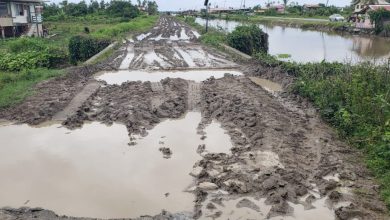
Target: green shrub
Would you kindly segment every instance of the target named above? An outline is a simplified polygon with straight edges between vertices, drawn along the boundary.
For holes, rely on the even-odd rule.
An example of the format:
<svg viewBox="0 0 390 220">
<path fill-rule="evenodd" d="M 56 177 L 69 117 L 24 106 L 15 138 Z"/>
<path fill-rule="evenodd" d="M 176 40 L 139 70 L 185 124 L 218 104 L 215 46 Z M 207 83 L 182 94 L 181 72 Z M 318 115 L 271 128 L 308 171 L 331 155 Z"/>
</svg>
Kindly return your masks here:
<svg viewBox="0 0 390 220">
<path fill-rule="evenodd" d="M 31 69 L 41 67 L 52 68 L 58 66 L 64 62 L 68 58 L 65 52 L 61 50 L 49 48 L 45 49 L 40 51 L 28 51 L 15 54 L 16 53 L 7 53 L 0 57 L 0 70 L 9 71 L 19 71 L 25 69 Z"/>
<path fill-rule="evenodd" d="M 266 53 L 268 52 L 268 34 L 264 33 L 259 27 L 255 25 L 249 26 L 240 26 L 235 29 L 232 33 L 228 34 L 227 39 L 228 44 L 233 47 L 247 54 L 251 55 L 259 52 Z"/>
<path fill-rule="evenodd" d="M 371 22 L 375 24 L 375 30 L 377 34 L 378 34 L 384 30 L 384 22 L 385 20 L 390 18 L 390 12 L 384 9 L 385 8 L 381 8 L 378 10 L 374 11 L 370 11 L 369 14 Z"/>
<path fill-rule="evenodd" d="M 303 64 L 291 62 L 283 62 L 276 59 L 276 57 L 264 53 L 260 53 L 255 55 L 262 65 L 274 67 L 278 66 L 287 73 L 296 77 L 292 91 L 312 101 L 319 110 L 321 116 L 338 130 L 340 135 L 346 139 L 353 145 L 359 148 L 365 153 L 367 165 L 375 174 L 382 186 L 381 193 L 388 207 L 390 208 L 390 91 L 390 68 L 386 65 L 375 65 L 371 63 L 362 63 L 354 65 L 324 62 Z"/>
<path fill-rule="evenodd" d="M 18 38 L 8 42 L 8 48 L 10 52 L 15 53 L 30 51 L 38 51 L 47 48 L 47 44 L 45 43 L 43 39 L 39 38 Z"/>
<path fill-rule="evenodd" d="M 88 36 L 84 36 L 78 35 L 77 36 L 73 36 L 69 41 L 69 49 L 70 59 L 71 63 L 76 64 L 80 61 L 84 61 L 88 59 L 102 50 L 110 44 L 110 40 L 104 40 L 93 38 Z"/>
</svg>

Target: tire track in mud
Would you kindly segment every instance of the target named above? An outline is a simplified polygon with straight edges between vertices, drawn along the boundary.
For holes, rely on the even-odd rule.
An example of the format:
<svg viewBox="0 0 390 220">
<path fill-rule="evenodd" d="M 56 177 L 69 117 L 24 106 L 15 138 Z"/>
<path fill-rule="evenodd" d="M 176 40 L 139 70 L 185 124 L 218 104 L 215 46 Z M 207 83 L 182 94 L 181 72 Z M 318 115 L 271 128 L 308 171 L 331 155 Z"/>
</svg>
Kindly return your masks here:
<svg viewBox="0 0 390 220">
<path fill-rule="evenodd" d="M 201 85 L 202 84 L 191 81 L 188 84 L 188 109 L 189 111 L 193 111 L 197 109 L 199 106 L 201 98 Z"/>
<path fill-rule="evenodd" d="M 228 133 L 234 146 L 229 153 L 204 153 L 200 144 L 198 150 L 203 158 L 194 165 L 195 186 L 188 190 L 195 194 L 194 211 L 188 214 L 179 213 L 173 214 L 166 212 L 153 217 L 142 217 L 137 219 L 228 219 L 232 210 L 239 214 L 243 207 L 253 211 L 252 219 L 265 219 L 273 217 L 286 218 L 293 216 L 297 219 L 303 218 L 305 211 L 300 211 L 299 207 L 313 211 L 318 219 L 386 219 L 386 208 L 379 198 L 376 185 L 371 179 L 364 165 L 355 158 L 361 158 L 358 152 L 337 139 L 337 135 L 321 121 L 311 106 L 296 100 L 287 93 L 272 94 L 250 81 L 247 76 L 266 74 L 264 68 L 256 64 L 254 69 L 248 69 L 243 77 L 227 75 L 220 79 L 211 78 L 201 83 L 179 79 L 165 79 L 158 82 L 126 82 L 120 85 L 106 85 L 99 88 L 86 98 L 74 98 L 77 104 L 70 104 L 64 111 L 71 114 L 63 124 L 69 128 L 79 127 L 86 121 L 98 121 L 108 124 L 118 122 L 126 125 L 129 135 L 137 134 L 146 135 L 149 130 L 166 118 L 180 118 L 188 111 L 200 110 L 203 115 L 197 131 L 206 138 L 204 130 L 212 120 L 217 120 Z M 202 46 L 197 40 L 199 34 L 180 22 L 171 17 L 162 16 L 158 21 L 158 25 L 149 32 L 128 41 L 114 59 L 121 70 L 154 71 L 158 70 L 202 68 L 235 68 L 239 67 L 227 55 Z M 33 214 L 42 218 L 56 214 L 47 210 L 15 209 L 0 209 L 0 217 L 9 216 L 23 219 Z M 291 81 L 288 77 L 274 70 L 275 79 Z M 356 189 L 367 193 L 357 197 L 353 193 Z M 320 209 L 321 202 L 327 205 L 330 209 Z M 245 213 L 241 213 L 241 218 L 245 218 Z M 82 89 L 79 95 L 86 94 Z M 59 219 L 68 218 L 55 216 Z"/>
</svg>

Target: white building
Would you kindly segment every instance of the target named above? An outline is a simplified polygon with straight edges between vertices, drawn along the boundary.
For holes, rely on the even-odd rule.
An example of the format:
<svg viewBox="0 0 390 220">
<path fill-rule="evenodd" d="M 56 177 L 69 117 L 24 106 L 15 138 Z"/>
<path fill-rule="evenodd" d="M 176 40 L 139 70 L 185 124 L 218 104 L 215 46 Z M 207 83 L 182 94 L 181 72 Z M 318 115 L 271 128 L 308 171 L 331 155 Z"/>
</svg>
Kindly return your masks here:
<svg viewBox="0 0 390 220">
<path fill-rule="evenodd" d="M 13 37 L 17 37 L 22 35 L 31 36 L 43 36 L 42 21 L 42 10 L 43 8 L 41 0 L 0 0 L 0 38 Z"/>
</svg>

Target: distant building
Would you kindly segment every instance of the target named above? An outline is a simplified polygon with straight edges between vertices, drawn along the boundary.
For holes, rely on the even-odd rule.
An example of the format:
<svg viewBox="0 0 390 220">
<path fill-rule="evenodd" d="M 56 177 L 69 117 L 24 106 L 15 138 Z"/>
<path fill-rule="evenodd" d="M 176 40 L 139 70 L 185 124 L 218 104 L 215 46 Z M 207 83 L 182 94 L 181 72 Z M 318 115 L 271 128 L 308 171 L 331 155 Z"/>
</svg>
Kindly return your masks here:
<svg viewBox="0 0 390 220">
<path fill-rule="evenodd" d="M 370 5 L 386 6 L 390 5 L 390 3 L 388 1 L 384 0 L 376 0 L 372 1 L 362 0 L 355 0 L 352 3 L 353 8 L 354 6 L 354 12 L 357 13 L 361 12 L 365 10 L 367 10 Z"/>
<path fill-rule="evenodd" d="M 222 8 L 217 7 L 213 8 L 209 8 L 209 13 L 213 14 L 222 13 L 231 13 L 240 11 L 240 9 L 235 9 L 231 7 L 229 8 Z"/>
<path fill-rule="evenodd" d="M 304 4 L 303 6 L 304 10 L 315 10 L 323 7 L 323 5 L 319 4 Z"/>
<path fill-rule="evenodd" d="M 31 36 L 43 36 L 42 19 L 42 12 L 43 8 L 41 0 L 0 0 L 0 38 L 13 37 L 17 37 L 22 35 Z"/>
<path fill-rule="evenodd" d="M 363 0 L 356 0 L 351 4 L 353 5 L 355 9 L 352 18 L 355 23 L 356 28 L 360 28 L 362 29 L 369 28 L 373 28 L 375 24 L 371 23 L 369 12 L 378 10 L 382 8 L 388 11 L 390 11 L 390 4 L 388 1 L 384 0 L 377 0 L 372 2 Z M 388 21 L 384 21 L 384 23 L 388 23 Z"/>
<path fill-rule="evenodd" d="M 272 9 L 276 10 L 277 13 L 284 13 L 285 11 L 285 6 L 283 5 L 271 5 L 267 6 L 267 7 L 263 9 L 258 9 L 254 11 L 257 13 L 262 13 L 267 11 L 265 10 L 269 10 Z"/>
</svg>

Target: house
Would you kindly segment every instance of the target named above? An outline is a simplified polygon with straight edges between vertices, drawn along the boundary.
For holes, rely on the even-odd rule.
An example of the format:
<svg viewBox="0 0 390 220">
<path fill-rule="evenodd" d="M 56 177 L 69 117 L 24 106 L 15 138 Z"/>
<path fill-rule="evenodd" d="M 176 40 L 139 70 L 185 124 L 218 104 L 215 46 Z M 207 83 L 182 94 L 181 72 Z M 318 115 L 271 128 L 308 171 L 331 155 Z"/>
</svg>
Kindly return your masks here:
<svg viewBox="0 0 390 220">
<path fill-rule="evenodd" d="M 285 6 L 283 5 L 268 5 L 263 9 L 265 13 L 268 10 L 274 10 L 278 13 L 280 14 L 285 13 Z"/>
<path fill-rule="evenodd" d="M 355 0 L 352 3 L 353 8 L 354 6 L 354 13 L 358 13 L 362 11 L 367 9 L 370 5 L 376 5 L 385 6 L 390 5 L 390 3 L 388 1 L 384 0 L 372 0 L 374 1 L 366 0 Z"/>
<path fill-rule="evenodd" d="M 275 8 L 277 13 L 284 13 L 285 11 L 285 6 L 283 5 L 275 5 L 271 7 Z"/>
<path fill-rule="evenodd" d="M 367 29 L 374 28 L 375 24 L 371 23 L 370 17 L 369 14 L 370 11 L 375 11 L 380 9 L 384 9 L 388 11 L 390 11 L 390 3 L 384 0 L 366 1 L 368 0 L 355 0 L 352 4 L 353 7 L 354 5 L 354 12 L 352 16 L 352 19 L 355 23 L 355 27 L 358 28 L 363 29 Z"/>
<path fill-rule="evenodd" d="M 316 10 L 323 7 L 323 5 L 319 4 L 304 4 L 303 7 L 304 10 L 308 11 L 312 10 Z"/>
<path fill-rule="evenodd" d="M 31 36 L 43 36 L 42 18 L 42 14 L 43 8 L 41 0 L 0 0 L 0 38 L 13 37 L 17 37 L 22 35 Z"/>
</svg>

